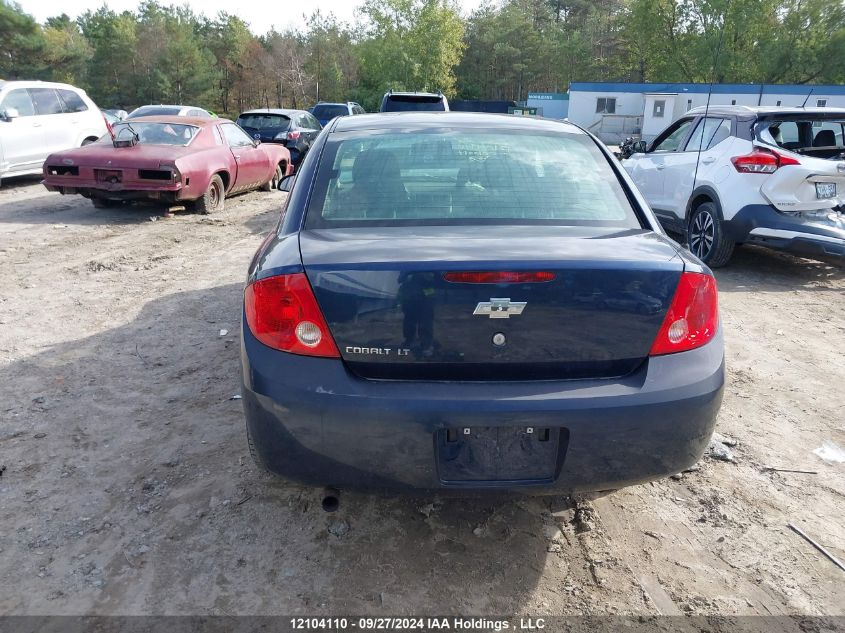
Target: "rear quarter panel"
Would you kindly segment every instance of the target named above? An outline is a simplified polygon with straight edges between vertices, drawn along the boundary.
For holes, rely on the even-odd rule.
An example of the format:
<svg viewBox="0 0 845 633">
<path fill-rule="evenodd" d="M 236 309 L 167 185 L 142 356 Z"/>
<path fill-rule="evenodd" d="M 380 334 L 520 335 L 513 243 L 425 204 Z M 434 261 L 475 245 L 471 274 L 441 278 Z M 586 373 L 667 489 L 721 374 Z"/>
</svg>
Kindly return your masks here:
<svg viewBox="0 0 845 633">
<path fill-rule="evenodd" d="M 233 186 L 237 171 L 237 166 L 233 156 L 228 146 L 214 146 L 205 148 L 198 148 L 195 152 L 177 159 L 176 164 L 183 177 L 183 183 L 189 182 L 183 187 L 180 199 L 191 200 L 199 198 L 209 187 L 212 177 L 216 174 L 221 174 L 227 186 L 227 192 Z"/>
<path fill-rule="evenodd" d="M 272 176 L 275 166 L 285 161 L 286 167 L 284 175 L 289 175 L 293 173 L 293 167 L 291 163 L 291 159 L 289 150 L 281 144 L 274 144 L 264 143 L 259 147 L 263 148 L 269 159 L 271 168 L 268 177 Z"/>
<path fill-rule="evenodd" d="M 90 138 L 100 138 L 108 133 L 104 118 L 100 110 L 88 97 L 83 95 L 82 97 L 89 109 L 81 114 L 80 126 L 81 128 L 78 134 L 77 139 L 76 146 L 80 146 L 85 139 Z"/>
</svg>

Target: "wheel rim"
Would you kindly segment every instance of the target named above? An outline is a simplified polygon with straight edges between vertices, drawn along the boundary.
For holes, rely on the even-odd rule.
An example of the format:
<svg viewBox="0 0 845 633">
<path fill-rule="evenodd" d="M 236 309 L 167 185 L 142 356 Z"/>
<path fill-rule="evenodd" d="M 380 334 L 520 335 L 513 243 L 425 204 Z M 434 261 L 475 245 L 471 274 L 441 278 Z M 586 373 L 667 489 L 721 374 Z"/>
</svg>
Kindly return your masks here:
<svg viewBox="0 0 845 633">
<path fill-rule="evenodd" d="M 695 217 L 690 232 L 690 250 L 697 256 L 702 259 L 706 258 L 712 249 L 715 238 L 715 224 L 714 219 L 710 213 L 706 211 L 700 211 Z"/>
<path fill-rule="evenodd" d="M 220 195 L 219 190 L 219 186 L 216 182 L 211 185 L 210 191 L 210 204 L 211 208 L 217 208 L 219 203 Z"/>
</svg>

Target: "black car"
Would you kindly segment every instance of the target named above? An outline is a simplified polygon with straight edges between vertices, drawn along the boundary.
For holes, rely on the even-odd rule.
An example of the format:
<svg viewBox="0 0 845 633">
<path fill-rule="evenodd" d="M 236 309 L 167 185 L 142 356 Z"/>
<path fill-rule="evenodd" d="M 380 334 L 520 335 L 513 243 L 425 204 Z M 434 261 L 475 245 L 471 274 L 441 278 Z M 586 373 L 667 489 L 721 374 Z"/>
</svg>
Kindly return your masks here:
<svg viewBox="0 0 845 633">
<path fill-rule="evenodd" d="M 440 92 L 435 93 L 419 92 L 394 92 L 392 90 L 384 94 L 380 108 L 380 112 L 428 111 L 448 111 L 450 110 L 447 98 Z"/>
<path fill-rule="evenodd" d="M 292 163 L 296 166 L 302 160 L 322 129 L 318 120 L 310 113 L 304 110 L 282 109 L 257 109 L 243 112 L 235 122 L 252 137 L 262 142 L 279 143 L 284 144 L 290 152 Z"/>
</svg>

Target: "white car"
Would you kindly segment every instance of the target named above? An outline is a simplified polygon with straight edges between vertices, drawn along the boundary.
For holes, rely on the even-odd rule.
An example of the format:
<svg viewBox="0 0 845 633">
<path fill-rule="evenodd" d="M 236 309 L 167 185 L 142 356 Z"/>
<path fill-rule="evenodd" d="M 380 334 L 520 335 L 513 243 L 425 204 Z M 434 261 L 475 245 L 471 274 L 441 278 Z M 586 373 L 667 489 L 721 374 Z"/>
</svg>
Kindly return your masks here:
<svg viewBox="0 0 845 633">
<path fill-rule="evenodd" d="M 181 116 L 205 118 L 212 118 L 212 114 L 204 109 L 192 106 L 174 105 L 144 105 L 135 109 L 127 115 L 122 118 L 127 119 L 131 119 L 146 116 Z"/>
<path fill-rule="evenodd" d="M 641 141 L 634 154 L 622 163 L 667 230 L 684 235 L 691 251 L 711 267 L 725 266 L 738 243 L 753 243 L 810 257 L 845 258 L 845 109 L 726 106 L 710 106 L 705 119 L 705 107 L 692 109 L 662 132 L 648 147 Z"/>
<path fill-rule="evenodd" d="M 36 81 L 0 81 L 0 178 L 23 175 L 40 174 L 46 157 L 55 152 L 80 146 L 96 140 L 107 133 L 107 124 L 100 110 L 83 90 L 67 84 Z"/>
</svg>

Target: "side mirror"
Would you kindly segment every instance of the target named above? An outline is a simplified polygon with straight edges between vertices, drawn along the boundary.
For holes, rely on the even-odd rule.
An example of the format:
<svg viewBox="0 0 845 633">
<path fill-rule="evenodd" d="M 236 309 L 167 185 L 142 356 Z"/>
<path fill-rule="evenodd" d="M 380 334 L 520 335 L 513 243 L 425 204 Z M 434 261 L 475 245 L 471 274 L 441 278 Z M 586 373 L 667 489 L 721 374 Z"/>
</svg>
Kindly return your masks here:
<svg viewBox="0 0 845 633">
<path fill-rule="evenodd" d="M 289 175 L 284 177 L 279 181 L 278 188 L 279 191 L 288 192 L 292 189 L 293 182 L 296 175 Z"/>
<path fill-rule="evenodd" d="M 261 143 L 261 142 L 260 138 L 255 138 L 252 143 L 254 147 L 258 147 Z"/>
<path fill-rule="evenodd" d="M 633 153 L 646 153 L 647 149 L 647 145 L 646 141 L 641 140 L 633 143 Z"/>
<path fill-rule="evenodd" d="M 3 110 L 2 115 L 3 119 L 7 121 L 11 121 L 11 120 L 20 116 L 19 112 L 16 108 L 12 107 L 8 107 Z"/>
</svg>

